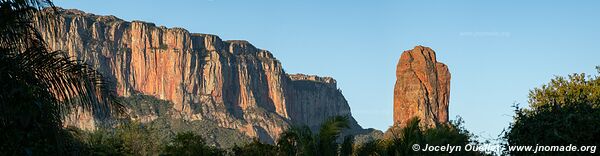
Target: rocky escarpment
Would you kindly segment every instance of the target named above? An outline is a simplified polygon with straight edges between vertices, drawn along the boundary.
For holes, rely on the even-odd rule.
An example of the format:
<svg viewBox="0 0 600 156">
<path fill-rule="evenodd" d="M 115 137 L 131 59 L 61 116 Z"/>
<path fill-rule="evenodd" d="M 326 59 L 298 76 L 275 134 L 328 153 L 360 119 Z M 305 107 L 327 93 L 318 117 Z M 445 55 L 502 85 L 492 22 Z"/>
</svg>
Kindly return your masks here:
<svg viewBox="0 0 600 156">
<path fill-rule="evenodd" d="M 347 102 L 341 92 L 337 87 L 337 82 L 333 78 L 327 77 L 320 77 L 312 75 L 296 74 L 292 75 L 289 75 L 290 80 L 289 87 L 292 88 L 288 93 L 288 97 L 290 104 L 289 110 L 290 119 L 292 119 L 293 123 L 300 123 L 309 126 L 314 129 L 318 128 L 319 124 L 311 124 L 311 122 L 318 121 L 323 121 L 329 117 L 341 114 L 351 114 L 350 107 L 346 104 Z M 350 125 L 352 129 L 360 129 L 360 127 L 356 121 L 352 118 Z M 337 110 L 335 111 L 321 111 L 323 110 Z"/>
<path fill-rule="evenodd" d="M 450 73 L 446 65 L 437 61 L 435 52 L 430 48 L 417 45 L 414 49 L 403 52 L 397 66 L 396 75 L 397 79 L 394 90 L 394 121 L 395 125 L 402 127 L 413 117 L 417 117 L 421 120 L 421 124 L 429 127 L 433 127 L 439 124 L 448 122 L 448 111 L 450 87 Z"/>
<path fill-rule="evenodd" d="M 127 22 L 112 16 L 99 16 L 75 10 L 58 9 L 59 13 L 55 20 L 46 23 L 38 22 L 36 25 L 51 49 L 65 51 L 75 59 L 82 60 L 99 70 L 112 84 L 111 88 L 115 89 L 120 96 L 129 96 L 140 93 L 172 102 L 172 108 L 181 114 L 180 117 L 189 120 L 208 120 L 219 124 L 219 126 L 238 130 L 252 137 L 258 137 L 266 141 L 273 141 L 289 124 L 305 124 L 312 127 L 318 126 L 324 118 L 336 115 L 347 115 L 351 117 L 350 108 L 333 79 L 304 75 L 289 75 L 285 73 L 280 62 L 268 51 L 257 48 L 246 41 L 223 41 L 216 35 L 192 33 L 180 28 L 169 28 L 139 21 Z M 88 113 L 74 114 L 76 118 L 67 122 L 84 128 L 93 128 L 95 121 Z M 355 120 L 351 118 L 352 128 L 361 129 Z M 42 13 L 50 13 L 47 9 Z"/>
</svg>

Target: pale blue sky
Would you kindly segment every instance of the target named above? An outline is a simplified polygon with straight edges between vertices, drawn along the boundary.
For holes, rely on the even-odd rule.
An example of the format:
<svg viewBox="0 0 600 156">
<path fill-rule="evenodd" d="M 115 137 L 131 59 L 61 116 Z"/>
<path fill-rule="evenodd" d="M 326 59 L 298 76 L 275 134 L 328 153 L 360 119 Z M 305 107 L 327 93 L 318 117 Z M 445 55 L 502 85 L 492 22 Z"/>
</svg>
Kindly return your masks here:
<svg viewBox="0 0 600 156">
<path fill-rule="evenodd" d="M 600 3 L 596 1 L 524 1 L 520 0 L 476 1 L 457 0 L 451 1 L 352 1 L 249 0 L 149 1 L 132 0 L 74 1 L 55 1 L 57 7 L 74 8 L 101 15 L 114 15 L 126 20 L 142 20 L 169 27 L 182 27 L 192 32 L 215 34 L 226 40 L 239 39 L 248 40 L 257 47 L 271 51 L 282 63 L 287 73 L 303 73 L 334 77 L 350 105 L 354 116 L 363 127 L 384 130 L 392 124 L 393 88 L 395 80 L 395 67 L 401 53 L 418 45 L 429 46 L 437 52 L 438 60 L 447 64 L 452 74 L 450 108 L 450 118 L 454 120 L 456 115 L 462 116 L 466 123 L 466 128 L 484 138 L 495 138 L 511 121 L 513 103 L 527 104 L 528 91 L 547 82 L 555 75 L 565 75 L 576 72 L 595 73 L 594 67 L 600 64 Z"/>
</svg>

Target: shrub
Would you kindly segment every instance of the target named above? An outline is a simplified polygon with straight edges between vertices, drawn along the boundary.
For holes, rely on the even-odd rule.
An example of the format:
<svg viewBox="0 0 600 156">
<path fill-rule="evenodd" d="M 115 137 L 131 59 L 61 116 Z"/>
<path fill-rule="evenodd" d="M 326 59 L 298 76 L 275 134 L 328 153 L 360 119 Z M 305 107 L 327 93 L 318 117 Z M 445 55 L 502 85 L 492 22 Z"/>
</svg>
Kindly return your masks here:
<svg viewBox="0 0 600 156">
<path fill-rule="evenodd" d="M 597 127 L 600 123 L 600 80 L 597 76 L 591 77 L 584 74 L 574 74 L 567 77 L 554 77 L 548 84 L 530 91 L 529 100 L 529 108 L 520 108 L 515 105 L 515 112 L 514 121 L 505 133 L 503 137 L 506 142 L 505 147 L 512 145 L 527 145 L 531 146 L 540 145 L 550 145 L 554 146 L 565 145 L 597 145 L 600 141 L 600 131 Z M 534 154 L 526 152 L 512 152 L 505 148 L 503 154 L 520 155 Z M 584 154 L 579 152 L 560 153 L 553 152 L 553 154 Z"/>
<path fill-rule="evenodd" d="M 226 153 L 221 150 L 214 147 L 210 147 L 206 145 L 206 143 L 202 137 L 198 135 L 191 132 L 183 132 L 177 134 L 164 148 L 164 155 L 173 155 L 180 156 L 178 155 L 187 156 L 195 155 L 202 156 L 210 156 L 223 155 Z"/>
</svg>

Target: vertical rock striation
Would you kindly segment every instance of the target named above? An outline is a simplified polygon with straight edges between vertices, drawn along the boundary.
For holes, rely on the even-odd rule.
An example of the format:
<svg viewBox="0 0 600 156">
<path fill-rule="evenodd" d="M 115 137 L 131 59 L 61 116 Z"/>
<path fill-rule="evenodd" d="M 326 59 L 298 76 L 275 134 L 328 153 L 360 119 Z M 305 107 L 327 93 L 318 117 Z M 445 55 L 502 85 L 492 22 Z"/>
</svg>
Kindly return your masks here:
<svg viewBox="0 0 600 156">
<path fill-rule="evenodd" d="M 330 77 L 320 77 L 312 75 L 294 74 L 289 76 L 291 81 L 290 86 L 290 90 L 287 97 L 291 100 L 288 107 L 290 111 L 290 117 L 294 123 L 298 123 L 310 126 L 313 130 L 318 130 L 320 124 L 311 124 L 311 122 L 318 121 L 323 121 L 332 116 L 335 116 L 341 114 L 351 114 L 350 108 L 347 104 L 347 102 L 341 92 L 337 87 L 336 80 Z M 349 124 L 351 129 L 362 129 L 352 117 Z M 337 110 L 335 111 L 328 111 L 330 110 Z"/>
<path fill-rule="evenodd" d="M 323 119 L 336 115 L 346 115 L 351 117 L 349 106 L 332 78 L 303 75 L 289 75 L 285 73 L 280 62 L 268 51 L 256 48 L 246 41 L 223 41 L 216 35 L 191 33 L 181 28 L 169 28 L 139 21 L 127 22 L 113 16 L 99 16 L 76 10 L 59 9 L 57 19 L 49 22 L 37 22 L 36 25 L 52 50 L 64 50 L 75 59 L 82 60 L 99 70 L 112 84 L 111 88 L 115 89 L 119 95 L 125 97 L 139 93 L 152 96 L 172 102 L 174 110 L 180 112 L 180 117 L 189 120 L 208 120 L 216 122 L 222 127 L 236 129 L 252 137 L 258 137 L 271 143 L 289 124 L 305 124 L 312 127 L 320 125 Z M 95 123 L 89 114 L 77 114 L 75 120 L 70 120 L 66 123 L 90 129 Z M 361 129 L 355 120 L 351 118 L 353 128 Z"/>
<path fill-rule="evenodd" d="M 397 65 L 396 76 L 397 78 L 394 89 L 394 121 L 395 125 L 404 126 L 412 117 L 417 117 L 421 120 L 421 124 L 428 127 L 433 127 L 439 124 L 448 122 L 448 110 L 450 87 L 450 73 L 446 65 L 437 61 L 435 52 L 430 48 L 417 45 L 414 49 L 403 52 Z"/>
</svg>

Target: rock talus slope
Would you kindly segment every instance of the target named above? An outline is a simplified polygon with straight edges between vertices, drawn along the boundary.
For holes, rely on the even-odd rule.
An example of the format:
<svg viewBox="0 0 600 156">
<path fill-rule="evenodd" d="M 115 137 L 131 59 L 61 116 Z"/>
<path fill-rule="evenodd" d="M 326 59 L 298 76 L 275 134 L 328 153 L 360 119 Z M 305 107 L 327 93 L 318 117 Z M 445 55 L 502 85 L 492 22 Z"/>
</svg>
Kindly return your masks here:
<svg viewBox="0 0 600 156">
<path fill-rule="evenodd" d="M 299 74 L 291 75 L 285 73 L 280 62 L 268 51 L 257 48 L 246 41 L 233 40 L 225 41 L 214 35 L 193 33 L 181 28 L 168 28 L 141 21 L 128 22 L 113 16 L 100 16 L 76 10 L 58 9 L 59 13 L 55 20 L 48 22 L 37 22 L 36 25 L 52 50 L 63 50 L 76 59 L 82 60 L 99 70 L 109 80 L 119 96 L 128 96 L 139 93 L 153 96 L 173 103 L 173 109 L 177 111 L 187 120 L 208 120 L 216 122 L 222 127 L 236 129 L 252 137 L 256 137 L 272 142 L 289 124 L 305 124 L 311 127 L 318 127 L 324 119 L 336 115 L 350 115 L 352 129 L 362 129 L 351 116 L 349 106 L 332 78 L 312 76 Z M 95 122 L 87 113 L 75 114 L 77 118 L 66 123 L 88 129 L 93 128 Z"/>
<path fill-rule="evenodd" d="M 451 76 L 447 66 L 443 63 L 437 62 L 435 52 L 430 48 L 417 45 L 414 49 L 403 52 L 397 65 L 396 76 L 397 78 L 394 89 L 394 124 L 403 127 L 412 117 L 417 117 L 421 120 L 421 124 L 428 127 L 433 127 L 439 124 L 448 122 L 448 111 L 450 88 L 450 80 Z"/>
</svg>

